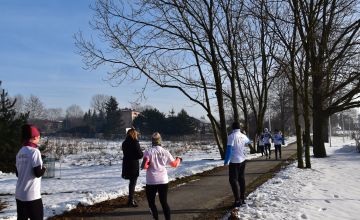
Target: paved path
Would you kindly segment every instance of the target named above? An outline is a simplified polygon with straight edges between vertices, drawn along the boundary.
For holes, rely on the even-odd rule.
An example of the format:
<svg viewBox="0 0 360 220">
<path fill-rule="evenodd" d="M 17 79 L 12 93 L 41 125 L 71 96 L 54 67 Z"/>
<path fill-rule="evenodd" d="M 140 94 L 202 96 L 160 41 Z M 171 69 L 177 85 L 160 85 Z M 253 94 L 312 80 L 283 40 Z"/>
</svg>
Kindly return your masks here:
<svg viewBox="0 0 360 220">
<path fill-rule="evenodd" d="M 227 167 L 225 167 L 216 172 L 205 176 L 201 176 L 200 178 L 185 184 L 169 189 L 168 198 L 168 203 L 171 209 L 172 217 L 173 220 L 180 220 L 193 219 L 205 213 L 209 213 L 217 207 L 224 205 L 224 201 L 229 201 L 233 202 L 232 192 L 228 180 L 228 171 Z M 296 153 L 296 145 L 291 143 L 288 147 L 282 148 L 282 160 L 277 160 L 273 159 L 275 156 L 273 151 L 272 154 L 272 159 L 258 158 L 247 162 L 245 171 L 246 177 L 246 185 L 248 185 L 261 175 L 270 171 L 282 162 Z M 85 215 L 81 217 L 71 218 L 72 219 L 85 219 L 104 220 L 117 219 L 132 220 L 153 219 L 151 218 L 146 198 L 138 201 L 139 207 L 135 208 L 119 208 L 107 213 L 99 213 L 98 216 L 94 216 L 88 217 Z M 161 206 L 157 198 L 156 200 L 160 219 L 164 219 L 163 216 Z"/>
</svg>

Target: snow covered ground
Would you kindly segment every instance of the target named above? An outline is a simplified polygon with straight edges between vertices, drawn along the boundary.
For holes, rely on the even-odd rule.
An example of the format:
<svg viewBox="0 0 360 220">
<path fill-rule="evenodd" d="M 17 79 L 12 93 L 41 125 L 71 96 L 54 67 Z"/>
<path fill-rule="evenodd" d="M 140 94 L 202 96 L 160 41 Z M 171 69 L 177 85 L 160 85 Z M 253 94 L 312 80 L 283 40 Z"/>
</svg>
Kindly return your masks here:
<svg viewBox="0 0 360 220">
<path fill-rule="evenodd" d="M 342 137 L 332 137 L 332 147 L 327 146 L 327 153 L 329 157 L 320 159 L 312 158 L 312 169 L 297 169 L 296 163 L 290 165 L 266 183 L 261 186 L 248 197 L 247 205 L 241 208 L 237 215 L 244 219 L 359 219 L 360 201 L 360 154 L 355 151 L 355 141 L 347 138 L 344 143 Z M 59 163 L 57 162 L 56 178 L 42 178 L 42 194 L 46 217 L 52 216 L 74 208 L 79 203 L 89 205 L 127 194 L 128 181 L 121 179 L 122 154 L 120 150 L 121 142 L 106 142 L 99 150 L 99 144 L 92 144 L 88 141 L 84 141 L 85 148 L 62 158 L 61 177 L 59 171 Z M 163 142 L 174 156 L 182 156 L 184 160 L 182 165 L 176 169 L 169 169 L 169 176 L 171 180 L 201 172 L 223 165 L 215 145 L 203 143 L 177 143 Z M 15 174 L 0 173 L 0 201 L 7 203 L 7 207 L 0 214 L 0 219 L 16 219 L 16 208 L 14 196 L 16 181 Z M 141 171 L 136 190 L 141 190 L 145 182 L 145 172 Z M 141 142 L 141 146 L 145 148 L 149 146 L 149 142 Z M 249 156 L 258 158 L 259 154 L 255 154 Z"/>
<path fill-rule="evenodd" d="M 55 178 L 43 178 L 41 190 L 44 206 L 45 217 L 56 215 L 75 208 L 77 204 L 81 203 L 85 205 L 89 205 L 128 194 L 128 181 L 121 178 L 122 157 L 121 146 L 121 142 L 102 142 L 98 140 L 63 140 L 52 140 L 52 144 L 57 146 L 54 150 L 56 153 L 57 157 L 61 158 L 61 174 L 59 161 L 56 162 L 56 167 Z M 181 166 L 175 169 L 169 168 L 169 178 L 170 180 L 199 173 L 224 164 L 220 157 L 217 147 L 213 144 L 203 142 L 183 143 L 164 142 L 163 145 L 171 152 L 173 156 L 181 156 L 183 159 Z M 0 219 L 16 219 L 16 205 L 14 195 L 17 178 L 14 174 L 0 173 L 0 201 L 4 202 L 8 205 L 0 214 Z M 141 190 L 145 184 L 145 171 L 141 171 L 136 190 Z M 141 148 L 147 148 L 151 142 L 140 142 Z M 249 159 L 260 156 L 259 154 L 249 155 Z M 67 156 L 58 157 L 64 154 Z"/>
<path fill-rule="evenodd" d="M 360 219 L 360 153 L 356 152 L 355 141 L 347 138 L 343 141 L 342 137 L 332 137 L 332 148 L 327 143 L 326 147 L 328 158 L 311 158 L 312 165 L 312 169 L 297 169 L 297 163 L 292 164 L 261 186 L 255 191 L 248 196 L 247 204 L 234 213 L 241 219 L 272 219 L 276 220 L 283 219 L 297 219 L 301 220 L 305 219 L 316 220 L 353 220 Z M 230 213 L 223 218 L 223 220 L 227 219 Z"/>
</svg>

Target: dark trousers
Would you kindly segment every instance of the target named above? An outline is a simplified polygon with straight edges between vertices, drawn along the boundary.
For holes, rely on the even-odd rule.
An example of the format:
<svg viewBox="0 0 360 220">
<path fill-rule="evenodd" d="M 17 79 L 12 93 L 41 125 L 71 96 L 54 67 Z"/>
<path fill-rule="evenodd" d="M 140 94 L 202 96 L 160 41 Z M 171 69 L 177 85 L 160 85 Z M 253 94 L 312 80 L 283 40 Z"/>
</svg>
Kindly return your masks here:
<svg viewBox="0 0 360 220">
<path fill-rule="evenodd" d="M 160 203 L 162 207 L 164 215 L 166 220 L 170 220 L 170 209 L 168 205 L 167 200 L 168 184 L 160 184 L 158 185 L 146 185 L 146 194 L 148 202 L 150 208 L 154 219 L 158 220 L 158 213 L 157 208 L 155 204 L 155 200 L 156 194 L 158 191 Z"/>
<path fill-rule="evenodd" d="M 275 149 L 275 156 L 277 160 L 278 156 L 278 152 L 279 154 L 280 160 L 281 158 L 281 145 L 274 145 Z"/>
<path fill-rule="evenodd" d="M 134 198 L 135 188 L 137 181 L 137 177 L 133 177 L 135 178 L 131 178 L 129 184 L 129 195 L 128 197 L 130 203 Z"/>
<path fill-rule="evenodd" d="M 244 174 L 245 168 L 245 161 L 241 163 L 230 163 L 229 166 L 229 180 L 233 193 L 235 201 L 236 202 L 240 201 L 245 199 L 245 178 Z"/>
<path fill-rule="evenodd" d="M 268 144 L 264 144 L 265 148 L 265 155 L 268 156 L 268 154 L 270 158 L 271 155 L 271 151 L 270 147 L 271 149 L 271 145 L 269 142 Z"/>
<path fill-rule="evenodd" d="M 262 155 L 263 157 L 264 153 L 264 145 L 259 145 L 260 152 Z"/>
<path fill-rule="evenodd" d="M 17 199 L 16 198 L 17 212 L 17 219 L 20 220 L 29 220 L 27 219 L 34 220 L 43 220 L 44 216 L 43 205 L 42 200 L 41 198 L 36 200 L 30 201 L 21 201 Z"/>
</svg>

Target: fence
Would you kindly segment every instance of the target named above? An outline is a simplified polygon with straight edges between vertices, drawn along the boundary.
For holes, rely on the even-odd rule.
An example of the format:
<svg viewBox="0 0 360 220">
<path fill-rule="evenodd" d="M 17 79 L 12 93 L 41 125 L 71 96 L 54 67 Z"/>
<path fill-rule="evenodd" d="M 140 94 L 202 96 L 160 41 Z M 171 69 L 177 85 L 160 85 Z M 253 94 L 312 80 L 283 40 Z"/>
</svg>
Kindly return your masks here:
<svg viewBox="0 0 360 220">
<path fill-rule="evenodd" d="M 54 178 L 55 176 L 55 158 L 44 158 L 43 163 L 43 167 L 44 165 L 47 169 L 43 176 L 45 178 Z"/>
</svg>

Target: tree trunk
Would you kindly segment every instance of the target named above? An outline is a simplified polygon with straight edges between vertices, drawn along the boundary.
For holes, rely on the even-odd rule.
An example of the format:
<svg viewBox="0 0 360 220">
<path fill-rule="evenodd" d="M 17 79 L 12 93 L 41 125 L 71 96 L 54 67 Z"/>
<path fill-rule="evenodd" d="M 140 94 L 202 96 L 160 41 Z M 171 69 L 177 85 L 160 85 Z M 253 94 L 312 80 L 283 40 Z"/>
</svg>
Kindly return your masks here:
<svg viewBox="0 0 360 220">
<path fill-rule="evenodd" d="M 212 121 L 215 119 L 209 117 L 213 131 L 213 134 L 218 147 L 219 152 L 222 160 L 223 159 L 225 158 L 225 147 L 227 146 L 224 146 L 221 138 L 221 135 L 219 135 L 219 129 L 217 125 L 216 126 L 216 122 Z"/>
<path fill-rule="evenodd" d="M 304 75 L 304 86 L 303 90 L 304 90 L 303 104 L 304 114 L 305 134 L 303 142 L 305 143 L 305 160 L 306 168 L 311 168 L 310 151 L 310 139 L 311 141 L 310 132 L 310 121 L 309 116 L 310 118 L 309 108 L 310 104 L 309 103 L 309 61 L 306 61 Z"/>
<path fill-rule="evenodd" d="M 299 120 L 299 113 L 298 106 L 297 101 L 298 103 L 297 93 L 297 89 L 296 85 L 293 85 L 293 100 L 294 118 L 295 127 L 296 131 L 297 149 L 298 168 L 304 168 L 303 155 L 302 143 L 301 138 L 301 128 Z M 295 74 L 294 72 L 293 74 Z"/>
<path fill-rule="evenodd" d="M 322 158 L 327 156 L 324 142 L 324 137 L 323 135 L 325 127 L 324 125 L 326 122 L 327 117 L 325 116 L 323 112 L 318 109 L 314 106 L 313 119 L 313 151 L 314 157 L 318 158 Z"/>
<path fill-rule="evenodd" d="M 293 98 L 294 122 L 296 131 L 297 149 L 298 168 L 304 168 L 304 165 L 302 155 L 302 149 L 301 132 L 301 128 L 299 120 L 298 96 L 298 87 L 296 78 L 295 59 L 296 54 L 295 45 L 296 30 L 297 26 L 295 20 L 295 23 L 293 31 L 293 36 L 290 53 L 291 77 L 290 75 L 289 80 L 292 86 Z"/>
<path fill-rule="evenodd" d="M 324 142 L 324 138 L 323 133 L 325 128 L 324 127 L 327 117 L 322 109 L 323 109 L 323 102 L 322 95 L 321 87 L 322 89 L 321 77 L 319 73 L 319 69 L 316 69 L 314 74 L 313 72 L 313 151 L 314 157 L 319 158 L 327 157 Z"/>
</svg>

